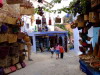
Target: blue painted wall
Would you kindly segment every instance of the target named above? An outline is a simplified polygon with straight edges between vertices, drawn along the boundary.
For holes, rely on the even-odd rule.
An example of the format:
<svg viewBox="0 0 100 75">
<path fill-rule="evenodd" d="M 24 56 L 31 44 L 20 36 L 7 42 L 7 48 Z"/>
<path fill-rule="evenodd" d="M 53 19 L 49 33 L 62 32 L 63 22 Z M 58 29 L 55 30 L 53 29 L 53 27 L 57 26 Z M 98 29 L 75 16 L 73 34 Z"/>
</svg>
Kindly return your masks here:
<svg viewBox="0 0 100 75">
<path fill-rule="evenodd" d="M 94 27 L 93 30 L 93 47 L 96 45 L 94 44 L 98 42 L 98 38 L 100 27 Z"/>
</svg>

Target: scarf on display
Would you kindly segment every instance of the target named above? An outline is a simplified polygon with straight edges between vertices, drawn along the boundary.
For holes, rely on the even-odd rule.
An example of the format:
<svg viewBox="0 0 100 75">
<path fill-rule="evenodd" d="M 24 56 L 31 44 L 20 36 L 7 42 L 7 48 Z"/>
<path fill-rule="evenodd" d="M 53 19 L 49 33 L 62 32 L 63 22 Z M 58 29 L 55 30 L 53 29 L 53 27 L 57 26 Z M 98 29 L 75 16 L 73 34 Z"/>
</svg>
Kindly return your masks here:
<svg viewBox="0 0 100 75">
<path fill-rule="evenodd" d="M 43 15 L 42 20 L 42 25 L 46 25 L 46 19 Z"/>
</svg>

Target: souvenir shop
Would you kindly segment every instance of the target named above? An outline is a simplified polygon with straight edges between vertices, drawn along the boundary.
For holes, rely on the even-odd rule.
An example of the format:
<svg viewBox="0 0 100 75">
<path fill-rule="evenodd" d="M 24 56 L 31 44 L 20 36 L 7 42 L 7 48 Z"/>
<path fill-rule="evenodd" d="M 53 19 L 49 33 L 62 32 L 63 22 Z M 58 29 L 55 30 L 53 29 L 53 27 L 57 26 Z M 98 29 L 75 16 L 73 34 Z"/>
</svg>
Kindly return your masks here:
<svg viewBox="0 0 100 75">
<path fill-rule="evenodd" d="M 28 33 L 28 35 L 32 37 L 32 41 L 33 43 L 32 48 L 33 52 L 38 52 L 40 49 L 41 44 L 42 46 L 42 50 L 46 51 L 44 50 L 50 51 L 48 49 L 50 48 L 48 47 L 54 46 L 58 43 L 59 43 L 64 46 L 65 50 L 66 53 L 67 51 L 67 39 L 68 35 L 67 31 L 61 31 L 63 32 L 55 31 L 50 31 L 46 32 L 36 32 Z"/>
<path fill-rule="evenodd" d="M 86 9 L 85 8 L 86 12 L 84 13 L 79 11 L 81 10 L 79 9 L 78 8 L 76 12 L 80 14 L 81 15 L 78 15 L 76 20 L 71 24 L 71 26 L 74 30 L 77 26 L 79 33 L 79 41 L 78 41 L 80 45 L 79 46 L 79 50 L 83 53 L 79 55 L 80 60 L 79 58 L 80 69 L 88 75 L 100 75 L 100 0 L 87 0 L 86 3 L 85 7 Z M 73 6 L 72 6 L 74 10 L 77 6 L 78 7 L 80 8 L 81 6 L 79 5 L 83 5 L 80 3 L 83 1 L 76 1 L 74 5 L 73 3 Z M 92 35 L 91 37 L 88 35 Z"/>
<path fill-rule="evenodd" d="M 21 18 L 22 15 L 33 15 L 34 13 L 34 8 L 31 2 L 30 1 L 18 0 L 0 0 L 0 75 L 8 75 L 8 74 L 20 69 L 24 68 L 26 65 L 24 61 L 25 59 L 25 51 L 24 47 L 25 45 L 29 46 L 31 44 L 30 42 L 29 35 L 28 37 L 27 33 L 21 32 L 21 28 L 24 24 L 24 22 Z"/>
</svg>

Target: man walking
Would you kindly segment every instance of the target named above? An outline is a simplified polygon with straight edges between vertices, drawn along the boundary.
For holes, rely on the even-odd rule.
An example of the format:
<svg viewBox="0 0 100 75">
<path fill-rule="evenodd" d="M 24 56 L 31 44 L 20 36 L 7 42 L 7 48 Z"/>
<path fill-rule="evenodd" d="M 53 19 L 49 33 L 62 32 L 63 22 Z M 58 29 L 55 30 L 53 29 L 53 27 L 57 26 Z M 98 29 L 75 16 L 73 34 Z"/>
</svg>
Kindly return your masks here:
<svg viewBox="0 0 100 75">
<path fill-rule="evenodd" d="M 60 58 L 63 59 L 64 54 L 64 50 L 63 46 L 61 46 L 59 47 L 60 51 Z"/>
</svg>

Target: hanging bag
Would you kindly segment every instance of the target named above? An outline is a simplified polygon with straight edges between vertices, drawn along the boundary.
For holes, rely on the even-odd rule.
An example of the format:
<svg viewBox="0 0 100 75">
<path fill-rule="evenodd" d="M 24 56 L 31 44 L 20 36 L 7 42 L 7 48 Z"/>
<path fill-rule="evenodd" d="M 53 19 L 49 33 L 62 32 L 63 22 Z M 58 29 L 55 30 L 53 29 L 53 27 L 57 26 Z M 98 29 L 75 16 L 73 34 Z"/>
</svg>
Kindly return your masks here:
<svg viewBox="0 0 100 75">
<path fill-rule="evenodd" d="M 23 3 L 25 1 L 23 0 L 6 0 L 7 4 L 16 4 Z"/>
<path fill-rule="evenodd" d="M 0 0 L 0 9 L 3 5 L 3 0 Z"/>
<path fill-rule="evenodd" d="M 50 16 L 49 19 L 49 25 L 52 25 L 52 22 Z"/>
<path fill-rule="evenodd" d="M 41 24 L 41 20 L 39 18 L 37 19 L 36 20 L 36 24 Z"/>
<path fill-rule="evenodd" d="M 61 23 L 61 17 L 60 19 L 59 14 L 55 19 L 55 23 Z"/>
<path fill-rule="evenodd" d="M 56 23 L 61 23 L 61 18 L 60 17 L 56 17 L 55 20 Z"/>
<path fill-rule="evenodd" d="M 46 25 L 46 20 L 45 16 L 42 16 L 42 25 Z"/>
</svg>

